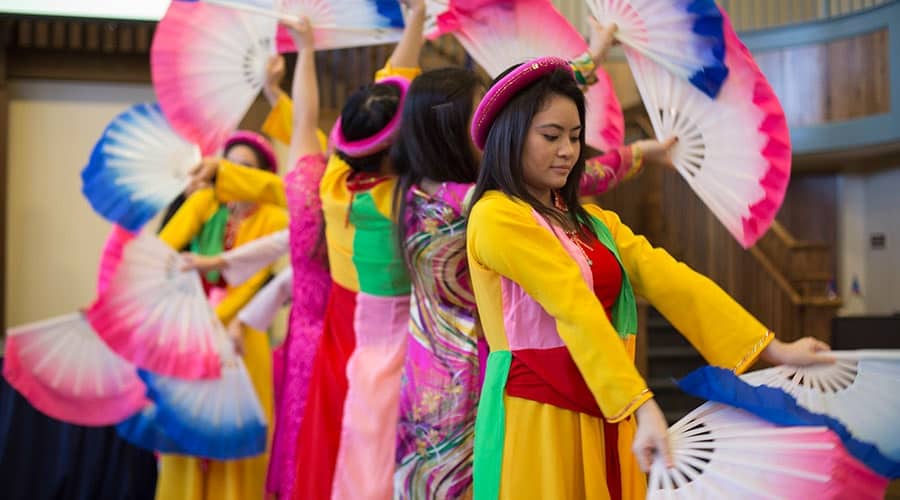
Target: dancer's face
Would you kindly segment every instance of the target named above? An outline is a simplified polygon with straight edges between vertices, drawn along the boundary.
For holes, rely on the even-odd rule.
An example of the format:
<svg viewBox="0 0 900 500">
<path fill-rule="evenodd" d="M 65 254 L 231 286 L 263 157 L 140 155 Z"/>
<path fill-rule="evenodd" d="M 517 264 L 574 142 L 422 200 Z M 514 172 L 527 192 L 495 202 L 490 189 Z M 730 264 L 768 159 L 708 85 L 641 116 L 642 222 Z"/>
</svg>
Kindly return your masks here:
<svg viewBox="0 0 900 500">
<path fill-rule="evenodd" d="M 242 144 L 236 144 L 229 149 L 226 155 L 226 159 L 231 162 L 248 167 L 255 168 L 261 168 L 258 162 L 257 157 L 253 149 L 246 145 Z"/>
<path fill-rule="evenodd" d="M 566 183 L 568 176 L 579 158 L 581 145 L 579 138 L 582 126 L 577 107 L 571 99 L 558 95 L 552 95 L 542 109 L 533 117 L 523 150 L 523 174 L 524 180 L 530 191 L 540 199 L 545 199 L 551 190 L 563 188 Z"/>
</svg>

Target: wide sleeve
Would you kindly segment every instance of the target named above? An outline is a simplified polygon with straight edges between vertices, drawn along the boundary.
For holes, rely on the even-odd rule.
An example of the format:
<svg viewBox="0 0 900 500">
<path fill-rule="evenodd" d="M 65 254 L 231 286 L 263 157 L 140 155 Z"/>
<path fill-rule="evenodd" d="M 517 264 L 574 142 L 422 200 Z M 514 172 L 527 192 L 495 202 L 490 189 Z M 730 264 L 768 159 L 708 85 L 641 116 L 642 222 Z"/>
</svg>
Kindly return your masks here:
<svg viewBox="0 0 900 500">
<path fill-rule="evenodd" d="M 286 207 L 285 188 L 283 181 L 277 174 L 254 168 L 246 167 L 221 159 L 215 182 L 215 195 L 221 202 L 244 201 L 272 204 L 281 207 Z"/>
<path fill-rule="evenodd" d="M 226 295 L 215 307 L 216 313 L 222 322 L 227 325 L 248 302 L 263 285 L 269 276 L 269 269 L 265 268 L 257 272 L 238 286 L 230 286 Z M 288 216 L 285 210 L 269 206 L 264 206 L 259 208 L 266 211 L 265 217 L 261 220 L 260 225 L 253 229 L 249 229 L 257 238 L 280 231 L 286 228 L 288 223 Z"/>
<path fill-rule="evenodd" d="M 631 146 L 621 146 L 600 156 L 587 160 L 585 166 L 585 172 L 581 179 L 580 190 L 580 196 L 592 196 L 601 194 L 613 188 L 621 182 L 634 176 L 641 168 L 633 168 Z"/>
<path fill-rule="evenodd" d="M 654 247 L 642 236 L 636 235 L 613 213 L 589 205 L 589 211 L 604 221 L 614 238 L 627 274 L 631 280 L 635 293 L 646 298 L 711 364 L 733 370 L 739 373 L 747 369 L 774 338 L 774 334 L 763 325 L 711 280 L 675 259 L 663 249 Z"/>
<path fill-rule="evenodd" d="M 291 139 L 293 114 L 291 98 L 284 93 L 280 91 L 278 99 L 267 116 L 261 128 L 262 132 L 285 145 L 289 144 Z"/>
<path fill-rule="evenodd" d="M 274 279 L 264 286 L 240 312 L 237 316 L 241 322 L 257 330 L 268 330 L 278 310 L 292 298 L 292 289 L 293 273 L 291 268 L 287 268 L 277 274 Z"/>
<path fill-rule="evenodd" d="M 420 67 L 393 67 L 390 63 L 386 63 L 385 66 L 376 72 L 374 79 L 376 83 L 388 77 L 400 77 L 410 81 L 417 77 L 422 71 Z"/>
<path fill-rule="evenodd" d="M 240 285 L 257 272 L 271 265 L 280 257 L 289 251 L 289 234 L 287 229 L 266 236 L 221 254 L 226 266 L 222 272 L 227 283 L 232 286 Z"/>
<path fill-rule="evenodd" d="M 470 264 L 486 268 L 516 283 L 555 319 L 557 330 L 607 419 L 612 422 L 621 421 L 653 396 L 626 351 L 623 343 L 609 321 L 601 304 L 585 281 L 577 264 L 551 232 L 538 224 L 530 207 L 505 198 L 494 197 L 476 202 L 469 219 L 467 240 Z"/>
<path fill-rule="evenodd" d="M 200 231 L 206 221 L 210 219 L 220 206 L 211 188 L 205 188 L 197 191 L 190 196 L 162 229 L 159 234 L 159 238 L 168 245 L 176 250 L 184 248 Z"/>
</svg>

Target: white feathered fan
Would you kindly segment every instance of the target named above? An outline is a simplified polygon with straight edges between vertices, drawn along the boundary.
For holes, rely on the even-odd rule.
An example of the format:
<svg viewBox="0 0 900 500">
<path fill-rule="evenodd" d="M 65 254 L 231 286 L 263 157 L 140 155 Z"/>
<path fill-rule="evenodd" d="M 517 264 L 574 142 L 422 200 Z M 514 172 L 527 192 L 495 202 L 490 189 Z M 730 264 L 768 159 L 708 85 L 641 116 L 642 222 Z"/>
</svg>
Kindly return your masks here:
<svg viewBox="0 0 900 500">
<path fill-rule="evenodd" d="M 4 376 L 34 407 L 53 418 L 79 425 L 96 426 L 112 425 L 139 411 L 146 402 L 144 385 L 138 377 L 134 366 L 117 355 L 101 340 L 80 313 L 74 313 L 8 329 L 5 349 Z"/>
<path fill-rule="evenodd" d="M 204 154 L 213 154 L 221 148 L 227 138 L 237 127 L 263 86 L 267 61 L 275 52 L 276 20 L 271 17 L 201 2 L 173 1 L 158 24 L 151 47 L 151 74 L 160 107 L 174 129 L 189 141 L 200 145 Z"/>
<path fill-rule="evenodd" d="M 647 499 L 772 499 L 799 498 L 820 500 L 829 499 L 873 499 L 882 498 L 888 481 L 871 471 L 846 452 L 837 436 L 825 427 L 778 427 L 739 409 L 715 403 L 705 403 L 669 428 L 670 445 L 675 465 L 669 470 L 660 457 L 652 465 L 648 485 Z"/>
<path fill-rule="evenodd" d="M 677 170 L 697 194 L 742 246 L 749 248 L 767 231 L 782 203 L 790 176 L 791 155 L 790 136 L 785 115 L 777 98 L 763 75 L 723 14 L 723 28 L 726 45 L 726 60 L 730 74 L 715 100 L 634 49 L 626 47 L 625 52 L 657 138 L 665 139 L 674 135 L 680 139 L 671 153 Z"/>
<path fill-rule="evenodd" d="M 100 288 L 99 297 L 85 315 L 100 336 L 116 353 L 140 367 L 161 374 L 189 379 L 218 377 L 220 373 L 220 362 L 215 338 L 223 327 L 208 302 L 198 275 L 195 271 L 181 271 L 182 258 L 162 241 L 152 236 L 144 235 L 133 238 L 126 232 L 115 229 L 105 247 L 100 270 L 101 280 L 110 282 Z"/>
<path fill-rule="evenodd" d="M 710 97 L 716 97 L 729 72 L 725 64 L 725 45 L 723 37 L 721 12 L 713 0 L 587 0 L 587 4 L 595 18 L 604 23 L 614 23 L 618 26 L 615 35 L 622 43 L 646 56 L 676 76 L 689 82 Z"/>
<path fill-rule="evenodd" d="M 812 412 L 824 414 L 836 418 L 844 424 L 853 436 L 862 441 L 872 443 L 885 455 L 900 462 L 900 433 L 897 426 L 900 421 L 900 393 L 897 389 L 900 385 L 900 350 L 862 350 L 858 351 L 833 351 L 828 354 L 837 358 L 836 363 L 803 367 L 780 366 L 747 373 L 741 376 L 744 381 L 755 386 L 767 386 L 782 389 L 796 399 L 798 405 Z"/>
</svg>

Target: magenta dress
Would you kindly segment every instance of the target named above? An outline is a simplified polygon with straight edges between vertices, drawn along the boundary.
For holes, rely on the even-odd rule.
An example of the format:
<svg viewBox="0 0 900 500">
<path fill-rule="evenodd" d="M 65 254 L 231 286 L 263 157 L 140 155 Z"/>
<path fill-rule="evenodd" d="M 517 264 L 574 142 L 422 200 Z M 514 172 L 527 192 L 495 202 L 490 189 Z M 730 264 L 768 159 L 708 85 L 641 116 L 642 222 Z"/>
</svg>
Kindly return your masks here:
<svg viewBox="0 0 900 500">
<path fill-rule="evenodd" d="M 323 321 L 331 280 L 325 257 L 322 214 L 318 188 L 326 165 L 324 155 L 303 156 L 285 177 L 285 189 L 290 218 L 290 254 L 293 271 L 293 296 L 289 319 L 288 333 L 280 352 L 282 359 L 275 361 L 282 366 L 280 377 L 276 372 L 276 422 L 267 480 L 267 491 L 278 494 L 282 498 L 290 498 L 296 472 L 295 453 L 297 436 L 306 403 L 310 376 L 316 349 L 323 331 Z"/>
</svg>

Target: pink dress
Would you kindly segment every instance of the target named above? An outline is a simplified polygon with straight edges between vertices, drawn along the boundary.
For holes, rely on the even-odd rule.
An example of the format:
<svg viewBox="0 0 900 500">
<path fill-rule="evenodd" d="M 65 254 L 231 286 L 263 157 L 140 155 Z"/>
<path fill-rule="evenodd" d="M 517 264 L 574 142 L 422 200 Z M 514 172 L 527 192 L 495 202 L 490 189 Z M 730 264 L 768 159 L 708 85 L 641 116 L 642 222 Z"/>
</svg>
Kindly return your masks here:
<svg viewBox="0 0 900 500">
<path fill-rule="evenodd" d="M 276 422 L 267 480 L 267 490 L 285 498 L 290 498 L 296 469 L 295 450 L 298 431 L 305 407 L 312 364 L 323 328 L 323 320 L 331 281 L 324 252 L 320 247 L 324 244 L 322 213 L 318 189 L 326 165 L 324 155 L 309 155 L 299 159 L 296 166 L 285 176 L 285 188 L 290 217 L 290 253 L 293 272 L 293 300 L 290 312 L 288 333 L 280 353 L 283 358 L 275 362 L 283 366 L 282 380 L 275 379 L 276 388 L 280 387 L 280 397 L 276 401 Z"/>
</svg>

